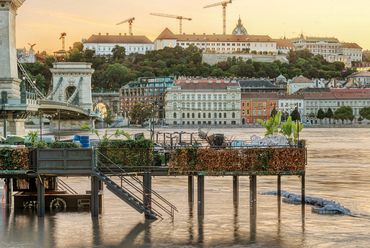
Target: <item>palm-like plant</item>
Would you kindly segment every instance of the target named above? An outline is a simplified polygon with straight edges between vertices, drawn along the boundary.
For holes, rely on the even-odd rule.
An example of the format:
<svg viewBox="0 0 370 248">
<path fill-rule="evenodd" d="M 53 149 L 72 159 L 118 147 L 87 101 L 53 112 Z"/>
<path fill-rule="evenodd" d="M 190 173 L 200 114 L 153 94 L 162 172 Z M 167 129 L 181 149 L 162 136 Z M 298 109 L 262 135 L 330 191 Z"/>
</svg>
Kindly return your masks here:
<svg viewBox="0 0 370 248">
<path fill-rule="evenodd" d="M 257 123 L 258 122 L 266 128 L 266 131 L 265 136 L 266 136 L 270 134 L 275 135 L 273 134 L 278 133 L 278 127 L 280 123 L 281 120 L 280 111 L 276 113 L 276 115 L 265 121 L 261 120 L 262 119 L 257 119 Z"/>
<path fill-rule="evenodd" d="M 32 147 L 33 147 L 38 138 L 38 132 L 36 131 L 32 131 L 28 133 L 26 137 L 27 138 L 28 138 L 30 142 Z"/>
</svg>

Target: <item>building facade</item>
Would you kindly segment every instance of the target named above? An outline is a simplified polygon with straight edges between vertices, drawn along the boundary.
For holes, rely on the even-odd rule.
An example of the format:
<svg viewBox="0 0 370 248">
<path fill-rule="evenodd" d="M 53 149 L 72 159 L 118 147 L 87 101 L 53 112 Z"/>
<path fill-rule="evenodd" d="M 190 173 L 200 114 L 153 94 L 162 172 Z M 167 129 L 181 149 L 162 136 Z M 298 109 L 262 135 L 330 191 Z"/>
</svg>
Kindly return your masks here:
<svg viewBox="0 0 370 248">
<path fill-rule="evenodd" d="M 276 43 L 269 35 L 252 35 L 240 34 L 242 35 L 234 34 L 228 35 L 208 34 L 202 33 L 204 34 L 175 34 L 167 28 L 155 39 L 154 44 L 156 50 L 162 49 L 166 47 L 174 47 L 179 46 L 185 49 L 191 45 L 195 46 L 204 51 L 210 53 L 240 53 L 249 51 L 250 53 L 269 54 L 277 54 Z"/>
<path fill-rule="evenodd" d="M 236 80 L 210 79 L 183 79 L 181 80 L 177 80 L 174 86 L 167 89 L 166 98 L 166 123 L 173 125 L 237 125 L 241 123 L 240 112 L 240 106 L 241 96 L 239 84 Z"/>
<path fill-rule="evenodd" d="M 347 81 L 351 79 L 355 80 L 360 86 L 365 87 L 370 87 L 370 72 L 366 72 L 368 71 L 364 72 L 357 72 L 350 75 L 346 78 L 347 80 Z"/>
<path fill-rule="evenodd" d="M 304 103 L 304 99 L 302 95 L 279 95 L 278 106 L 278 110 L 282 113 L 280 114 L 286 113 L 284 114 L 290 115 L 297 107 L 298 112 L 300 113 L 301 121 L 302 122 L 306 121 L 305 120 L 305 115 L 306 115 Z"/>
<path fill-rule="evenodd" d="M 241 93 L 241 124 L 253 124 L 257 123 L 257 120 L 260 119 L 265 121 L 271 117 L 271 113 L 274 107 L 278 111 L 278 93 Z"/>
<path fill-rule="evenodd" d="M 143 103 L 147 106 L 151 106 L 155 107 L 155 118 L 160 121 L 165 121 L 165 93 L 167 88 L 174 85 L 175 77 L 141 77 L 135 82 L 131 82 L 120 89 L 120 111 L 124 119 L 129 119 L 129 114 L 135 104 L 139 102 Z"/>
<path fill-rule="evenodd" d="M 117 45 L 125 48 L 126 55 L 133 53 L 145 54 L 148 51 L 154 50 L 154 43 L 145 36 L 129 35 L 124 34 L 124 35 L 118 34 L 120 35 L 109 35 L 108 33 L 105 35 L 101 35 L 100 33 L 97 35 L 93 35 L 84 42 L 84 50 L 91 50 L 95 51 L 95 55 L 102 56 L 106 56 L 113 55 L 112 50 Z"/>
</svg>

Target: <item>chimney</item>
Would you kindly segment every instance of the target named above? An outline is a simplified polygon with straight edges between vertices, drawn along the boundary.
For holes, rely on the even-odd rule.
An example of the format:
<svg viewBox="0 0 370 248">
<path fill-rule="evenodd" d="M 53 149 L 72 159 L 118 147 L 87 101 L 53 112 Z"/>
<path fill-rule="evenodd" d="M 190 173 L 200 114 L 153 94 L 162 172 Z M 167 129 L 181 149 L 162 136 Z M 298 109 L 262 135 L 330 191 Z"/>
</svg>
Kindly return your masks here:
<svg viewBox="0 0 370 248">
<path fill-rule="evenodd" d="M 121 36 L 121 33 L 119 33 L 119 36 Z"/>
<path fill-rule="evenodd" d="M 110 34 L 106 33 L 107 36 Z"/>
<path fill-rule="evenodd" d="M 126 33 L 123 34 L 126 36 Z"/>
<path fill-rule="evenodd" d="M 102 33 L 99 33 L 99 37 L 101 34 Z"/>
</svg>

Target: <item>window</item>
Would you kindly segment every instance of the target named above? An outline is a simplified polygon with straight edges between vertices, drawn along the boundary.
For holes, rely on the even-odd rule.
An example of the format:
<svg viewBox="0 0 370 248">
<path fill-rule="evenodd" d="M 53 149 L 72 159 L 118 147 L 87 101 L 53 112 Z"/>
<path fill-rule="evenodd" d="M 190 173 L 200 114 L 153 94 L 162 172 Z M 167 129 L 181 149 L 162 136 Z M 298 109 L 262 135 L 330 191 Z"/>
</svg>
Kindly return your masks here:
<svg viewBox="0 0 370 248">
<path fill-rule="evenodd" d="M 242 107 L 245 107 L 245 103 L 243 101 L 242 103 Z"/>
<path fill-rule="evenodd" d="M 177 117 L 177 113 L 174 113 L 173 116 L 174 119 L 178 118 Z"/>
</svg>

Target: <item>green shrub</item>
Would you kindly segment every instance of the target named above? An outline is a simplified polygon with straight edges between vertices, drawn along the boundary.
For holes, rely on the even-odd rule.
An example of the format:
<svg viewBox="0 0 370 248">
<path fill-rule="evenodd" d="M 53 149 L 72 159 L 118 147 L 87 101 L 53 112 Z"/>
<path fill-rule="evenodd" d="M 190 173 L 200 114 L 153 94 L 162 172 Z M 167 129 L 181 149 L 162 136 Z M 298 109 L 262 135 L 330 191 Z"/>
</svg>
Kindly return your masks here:
<svg viewBox="0 0 370 248">
<path fill-rule="evenodd" d="M 29 151 L 27 148 L 14 148 L 7 147 L 0 149 L 0 170 L 24 170 L 28 169 L 29 161 L 28 157 Z"/>
<path fill-rule="evenodd" d="M 82 146 L 81 144 L 72 142 L 54 142 L 49 144 L 49 148 L 81 148 Z"/>
<path fill-rule="evenodd" d="M 40 149 L 43 148 L 48 148 L 48 143 L 47 143 L 44 141 L 37 141 L 39 142 L 35 142 L 34 146 L 32 147 Z"/>
<path fill-rule="evenodd" d="M 36 124 L 32 121 L 27 121 L 26 120 L 25 125 L 34 125 Z"/>
</svg>

